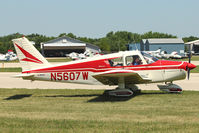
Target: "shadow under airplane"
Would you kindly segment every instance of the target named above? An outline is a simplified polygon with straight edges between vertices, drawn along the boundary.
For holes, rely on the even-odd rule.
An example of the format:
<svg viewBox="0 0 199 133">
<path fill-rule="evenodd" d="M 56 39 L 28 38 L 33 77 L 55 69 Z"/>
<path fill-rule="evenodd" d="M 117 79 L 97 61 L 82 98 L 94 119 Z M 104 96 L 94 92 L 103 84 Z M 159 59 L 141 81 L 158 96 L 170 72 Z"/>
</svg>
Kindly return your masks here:
<svg viewBox="0 0 199 133">
<path fill-rule="evenodd" d="M 109 96 L 107 92 L 109 91 L 104 91 L 104 93 L 102 94 L 88 94 L 72 95 L 51 95 L 41 96 L 44 97 L 55 97 L 53 98 L 60 97 L 95 97 L 91 99 L 86 102 L 112 102 L 127 101 L 137 96 L 146 95 L 163 95 L 167 94 L 168 95 L 173 93 L 157 92 L 148 93 L 142 92 L 135 92 L 132 96 L 126 97 L 121 97 Z M 12 96 L 11 96 L 4 99 L 2 100 L 17 100 L 25 98 L 30 97 L 33 95 L 31 94 L 17 94 Z M 174 94 L 176 94 L 175 92 Z"/>
<path fill-rule="evenodd" d="M 107 95 L 106 91 L 105 90 L 104 94 L 101 95 L 92 99 L 91 99 L 86 102 L 116 102 L 123 101 L 127 101 L 137 96 L 146 95 L 163 95 L 167 94 L 168 95 L 173 93 L 158 92 L 154 92 L 150 93 L 149 91 L 149 93 L 141 92 L 133 92 L 135 93 L 131 96 L 127 97 L 119 97 L 111 96 Z M 175 92 L 174 94 L 176 94 Z"/>
<path fill-rule="evenodd" d="M 88 102 L 116 102 L 123 101 L 127 101 L 137 96 L 146 95 L 157 95 L 168 94 L 170 93 L 160 92 L 155 92 L 149 93 L 151 92 L 147 93 L 141 92 L 139 93 L 137 92 L 132 95 L 133 96 L 127 97 L 120 97 L 110 96 L 106 93 L 108 92 L 106 91 L 102 94 L 89 94 L 73 95 L 47 95 L 43 97 L 94 97 L 94 98 L 87 101 Z"/>
<path fill-rule="evenodd" d="M 81 95 L 47 95 L 43 97 L 87 97 L 100 96 L 102 94 L 83 94 Z"/>
<path fill-rule="evenodd" d="M 17 100 L 22 99 L 27 97 L 31 97 L 33 95 L 31 94 L 18 94 L 11 96 L 4 99 L 2 100 Z"/>
</svg>

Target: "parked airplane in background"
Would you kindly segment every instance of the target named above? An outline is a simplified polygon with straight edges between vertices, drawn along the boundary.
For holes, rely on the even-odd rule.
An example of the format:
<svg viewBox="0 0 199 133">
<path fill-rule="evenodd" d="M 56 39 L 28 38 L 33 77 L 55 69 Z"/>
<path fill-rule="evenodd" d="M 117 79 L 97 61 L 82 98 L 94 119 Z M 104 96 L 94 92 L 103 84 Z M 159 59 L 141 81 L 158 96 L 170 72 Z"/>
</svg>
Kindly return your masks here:
<svg viewBox="0 0 199 133">
<path fill-rule="evenodd" d="M 5 54 L 0 54 L 0 61 L 10 61 L 17 60 L 18 59 L 16 55 L 17 54 L 13 54 L 15 53 L 11 50 L 7 50 L 9 51 Z"/>
<path fill-rule="evenodd" d="M 78 60 L 79 58 L 78 53 L 74 52 L 73 52 L 69 54 L 66 54 L 66 57 L 68 57 L 73 60 Z"/>
<path fill-rule="evenodd" d="M 143 51 L 146 53 L 150 54 L 150 55 L 158 58 L 162 58 L 161 54 L 160 56 L 161 51 L 160 47 L 158 50 L 154 51 Z"/>
<path fill-rule="evenodd" d="M 66 57 L 69 57 L 73 60 L 86 59 L 86 58 L 100 55 L 100 54 L 93 53 L 91 50 L 87 50 L 83 53 L 79 53 L 81 54 L 75 52 L 69 53 L 71 54 L 66 54 Z"/>
<path fill-rule="evenodd" d="M 143 51 L 151 55 L 152 56 L 162 59 L 162 58 L 169 59 L 169 58 L 176 59 L 180 59 L 183 57 L 179 55 L 177 51 L 173 51 L 171 54 L 167 54 L 167 52 L 165 51 L 161 51 L 161 49 L 159 49 L 155 51 Z"/>
<path fill-rule="evenodd" d="M 114 96 L 132 96 L 133 92 L 138 90 L 137 84 L 148 84 L 152 83 L 165 82 L 167 85 L 159 85 L 160 90 L 170 92 L 180 92 L 183 90 L 180 86 L 173 84 L 173 81 L 185 79 L 187 70 L 188 77 L 189 79 L 190 70 L 195 68 L 196 66 L 190 63 L 191 59 L 189 62 L 184 62 L 159 60 L 156 58 L 149 55 L 144 52 L 136 51 L 127 51 L 94 57 L 88 58 L 86 59 L 73 61 L 55 65 L 50 64 L 34 47 L 25 37 L 12 40 L 18 56 L 20 62 L 22 66 L 22 74 L 15 76 L 28 80 L 35 80 L 50 81 L 75 83 L 90 84 L 119 85 L 116 89 L 108 92 L 109 95 Z"/>
<path fill-rule="evenodd" d="M 166 51 L 162 51 L 160 55 L 162 56 L 162 58 L 170 59 L 168 58 L 175 59 L 182 59 L 182 56 L 178 55 L 178 52 L 177 51 L 173 51 L 171 54 L 167 54 Z"/>
</svg>

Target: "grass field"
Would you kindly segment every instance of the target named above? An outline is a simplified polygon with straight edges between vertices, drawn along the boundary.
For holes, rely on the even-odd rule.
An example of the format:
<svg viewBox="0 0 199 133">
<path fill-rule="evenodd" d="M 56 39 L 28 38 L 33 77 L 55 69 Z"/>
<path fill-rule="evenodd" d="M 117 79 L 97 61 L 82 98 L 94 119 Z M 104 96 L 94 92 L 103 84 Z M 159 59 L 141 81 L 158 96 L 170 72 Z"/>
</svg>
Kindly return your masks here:
<svg viewBox="0 0 199 133">
<path fill-rule="evenodd" d="M 20 61 L 16 60 L 14 61 L 0 61 L 0 63 L 18 63 Z"/>
<path fill-rule="evenodd" d="M 199 61 L 199 56 L 192 56 L 191 61 Z M 182 61 L 188 61 L 188 58 L 185 58 L 181 59 L 169 59 L 169 60 Z"/>
<path fill-rule="evenodd" d="M 72 60 L 69 58 L 65 58 L 67 57 L 63 58 L 65 57 L 61 58 L 47 58 L 47 61 L 52 62 L 67 62 Z M 17 63 L 20 61 L 16 60 L 14 61 L 0 61 L 0 63 Z"/>
<path fill-rule="evenodd" d="M 198 66 L 192 70 L 191 69 L 191 73 L 199 73 L 199 66 Z"/>
<path fill-rule="evenodd" d="M 0 132 L 25 132 L 23 133 L 32 132 L 32 133 L 39 132 L 58 132 L 93 133 L 137 133 L 151 132 L 172 133 L 199 133 L 199 92 L 187 91 L 183 92 L 183 94 L 168 94 L 157 91 L 144 91 L 139 95 L 129 98 L 112 98 L 101 95 L 104 90 L 41 90 L 37 89 L 33 90 L 23 89 L 0 89 Z"/>
<path fill-rule="evenodd" d="M 0 72 L 21 72 L 23 70 L 19 67 L 15 67 L 17 68 L 0 68 Z"/>
<path fill-rule="evenodd" d="M 47 61 L 52 62 L 67 62 L 72 60 L 69 58 L 48 58 Z"/>
</svg>

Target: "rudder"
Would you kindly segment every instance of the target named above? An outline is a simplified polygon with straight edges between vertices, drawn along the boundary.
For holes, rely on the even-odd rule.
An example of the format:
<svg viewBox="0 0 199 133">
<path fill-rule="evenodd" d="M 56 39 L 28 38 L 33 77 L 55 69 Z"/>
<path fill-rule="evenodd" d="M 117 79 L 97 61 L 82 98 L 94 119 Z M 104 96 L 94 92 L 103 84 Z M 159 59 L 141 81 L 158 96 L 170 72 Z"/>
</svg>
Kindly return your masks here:
<svg viewBox="0 0 199 133">
<path fill-rule="evenodd" d="M 20 63 L 22 67 L 22 71 L 28 71 L 30 70 L 39 68 L 49 66 L 50 64 L 48 62 L 40 53 L 32 44 L 26 37 L 21 37 L 23 38 L 14 39 L 12 40 L 19 59 Z"/>
</svg>

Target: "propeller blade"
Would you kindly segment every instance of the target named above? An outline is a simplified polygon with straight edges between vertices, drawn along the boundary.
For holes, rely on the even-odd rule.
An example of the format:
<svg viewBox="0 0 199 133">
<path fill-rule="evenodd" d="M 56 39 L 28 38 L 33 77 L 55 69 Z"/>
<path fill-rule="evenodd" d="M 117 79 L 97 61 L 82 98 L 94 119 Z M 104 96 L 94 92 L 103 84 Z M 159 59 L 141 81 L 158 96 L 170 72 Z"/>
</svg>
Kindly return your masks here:
<svg viewBox="0 0 199 133">
<path fill-rule="evenodd" d="M 190 73 L 190 68 L 188 68 L 187 71 L 187 78 L 189 81 Z"/>
<path fill-rule="evenodd" d="M 190 63 L 191 63 L 191 45 L 189 45 L 189 54 L 188 59 L 189 57 L 188 63 Z M 189 81 L 190 73 L 190 67 L 189 69 L 188 65 L 187 63 L 187 78 Z"/>
<path fill-rule="evenodd" d="M 189 53 L 189 58 L 188 56 L 189 60 L 188 62 L 191 63 L 191 53 Z M 191 52 L 191 51 L 190 50 L 190 52 Z"/>
<path fill-rule="evenodd" d="M 191 45 L 189 45 L 189 54 L 188 59 L 189 57 L 189 63 L 191 63 L 191 53 L 192 55 L 191 50 Z"/>
</svg>

